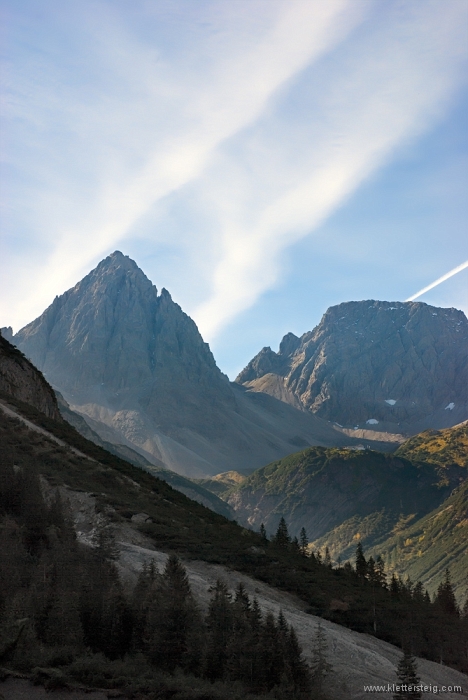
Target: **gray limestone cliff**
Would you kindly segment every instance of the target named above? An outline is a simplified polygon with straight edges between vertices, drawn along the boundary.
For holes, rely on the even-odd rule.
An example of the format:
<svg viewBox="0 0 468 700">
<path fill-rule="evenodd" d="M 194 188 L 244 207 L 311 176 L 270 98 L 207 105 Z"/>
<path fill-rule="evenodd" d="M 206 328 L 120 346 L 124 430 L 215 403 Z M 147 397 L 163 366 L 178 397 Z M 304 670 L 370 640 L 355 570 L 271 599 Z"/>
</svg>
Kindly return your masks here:
<svg viewBox="0 0 468 700">
<path fill-rule="evenodd" d="M 323 421 L 267 396 L 262 397 L 230 383 L 217 366 L 208 345 L 204 342 L 195 324 L 172 299 L 165 289 L 159 295 L 156 288 L 132 260 L 118 251 L 104 260 L 75 286 L 56 299 L 44 313 L 14 336 L 14 342 L 41 370 L 53 386 L 61 392 L 73 410 L 81 413 L 102 439 L 137 449 L 144 457 L 191 477 L 202 477 L 233 469 L 253 469 L 307 444 L 343 444 L 350 441 Z"/>
<path fill-rule="evenodd" d="M 417 432 L 427 427 L 448 427 L 468 418 L 468 320 L 460 310 L 436 308 L 420 302 L 360 301 L 343 303 L 328 309 L 317 327 L 299 338 L 291 334 L 285 336 L 277 353 L 265 347 L 236 378 L 237 382 L 251 389 L 270 394 L 323 418 L 350 427 L 358 426 L 376 430 Z"/>
<path fill-rule="evenodd" d="M 42 375 L 22 353 L 0 334 L 0 390 L 6 397 L 10 396 L 22 402 L 30 404 L 49 417 L 59 421 L 62 420 L 59 411 L 56 398 L 52 388 L 47 382 Z"/>
<path fill-rule="evenodd" d="M 116 251 L 103 261 L 72 289 L 56 299 L 43 315 L 22 329 L 14 338 L 16 344 L 44 373 L 72 404 L 99 403 L 115 411 L 125 408 L 144 409 L 159 426 L 170 429 L 177 425 L 203 432 L 207 437 L 219 427 L 220 407 L 235 405 L 228 380 L 217 368 L 209 347 L 202 339 L 194 322 L 173 302 L 169 293 L 164 288 L 159 296 L 156 288 L 131 259 Z M 202 393 L 209 420 L 197 410 Z"/>
</svg>

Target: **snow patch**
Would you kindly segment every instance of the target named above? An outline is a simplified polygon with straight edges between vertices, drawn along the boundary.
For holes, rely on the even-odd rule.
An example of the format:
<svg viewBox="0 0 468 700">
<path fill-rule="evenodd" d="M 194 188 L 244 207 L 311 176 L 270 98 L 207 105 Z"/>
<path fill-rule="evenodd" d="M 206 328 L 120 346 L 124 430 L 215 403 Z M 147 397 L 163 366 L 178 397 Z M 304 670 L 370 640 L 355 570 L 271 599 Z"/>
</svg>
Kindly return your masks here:
<svg viewBox="0 0 468 700">
<path fill-rule="evenodd" d="M 445 407 L 445 410 L 453 410 L 454 406 L 455 408 L 455 403 L 451 402 Z"/>
<path fill-rule="evenodd" d="M 368 419 L 366 422 L 366 424 L 374 425 L 379 423 L 379 421 L 373 418 L 372 419 Z"/>
<path fill-rule="evenodd" d="M 388 399 L 384 401 L 386 402 L 385 403 L 389 404 L 391 406 L 395 405 L 396 401 L 397 400 L 392 399 Z"/>
</svg>

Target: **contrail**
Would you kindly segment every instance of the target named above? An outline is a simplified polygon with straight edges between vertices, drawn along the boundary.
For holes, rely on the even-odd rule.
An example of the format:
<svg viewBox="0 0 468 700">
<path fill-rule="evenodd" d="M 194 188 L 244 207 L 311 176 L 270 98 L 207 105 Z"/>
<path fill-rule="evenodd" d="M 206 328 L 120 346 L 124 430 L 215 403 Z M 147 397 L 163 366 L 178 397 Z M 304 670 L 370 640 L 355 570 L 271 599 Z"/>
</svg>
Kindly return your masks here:
<svg viewBox="0 0 468 700">
<path fill-rule="evenodd" d="M 407 299 L 405 301 L 412 301 L 427 292 L 456 274 L 464 269 L 468 267 L 468 260 L 463 263 L 442 276 L 432 283 L 419 291 L 415 294 Z"/>
</svg>

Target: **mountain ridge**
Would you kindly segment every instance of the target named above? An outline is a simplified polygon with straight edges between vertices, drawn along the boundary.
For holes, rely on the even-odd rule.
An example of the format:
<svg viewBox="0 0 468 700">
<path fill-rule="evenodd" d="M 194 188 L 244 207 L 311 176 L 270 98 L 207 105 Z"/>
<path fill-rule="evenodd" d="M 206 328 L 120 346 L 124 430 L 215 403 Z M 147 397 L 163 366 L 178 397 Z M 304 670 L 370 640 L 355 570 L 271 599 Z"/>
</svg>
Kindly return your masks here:
<svg viewBox="0 0 468 700">
<path fill-rule="evenodd" d="M 441 309 L 419 302 L 388 302 L 367 300 L 359 302 L 345 302 L 328 309 L 317 326 L 299 338 L 291 333 L 283 337 L 277 354 L 266 346 L 254 357 L 236 378 L 237 382 L 251 389 L 267 393 L 348 429 L 382 430 L 393 433 L 414 434 L 424 429 L 449 427 L 468 418 L 468 321 L 462 311 L 454 309 Z"/>
<path fill-rule="evenodd" d="M 129 444 L 143 455 L 185 476 L 202 478 L 224 471 L 241 469 L 252 470 L 303 445 L 312 444 L 332 445 L 353 443 L 353 439 L 338 433 L 326 422 L 266 395 L 261 396 L 229 381 L 218 368 L 208 345 L 203 340 L 195 324 L 172 299 L 165 289 L 158 295 L 156 288 L 132 260 L 117 251 L 101 262 L 74 287 L 55 299 L 42 315 L 14 335 L 14 342 L 44 374 L 50 383 L 62 393 L 72 409 L 92 420 L 92 429 L 107 441 L 111 429 L 112 441 Z"/>
</svg>

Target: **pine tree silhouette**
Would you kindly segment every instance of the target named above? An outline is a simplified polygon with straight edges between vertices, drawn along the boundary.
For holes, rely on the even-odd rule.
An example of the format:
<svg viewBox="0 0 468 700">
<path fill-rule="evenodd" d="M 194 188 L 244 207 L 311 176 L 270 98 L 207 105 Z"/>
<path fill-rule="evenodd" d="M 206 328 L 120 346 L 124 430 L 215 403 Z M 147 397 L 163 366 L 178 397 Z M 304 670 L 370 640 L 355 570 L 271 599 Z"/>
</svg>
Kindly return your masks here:
<svg viewBox="0 0 468 700">
<path fill-rule="evenodd" d="M 437 605 L 447 614 L 455 616 L 459 616 L 459 612 L 451 580 L 449 569 L 447 568 L 444 575 L 444 579 L 439 586 L 435 600 Z"/>
<path fill-rule="evenodd" d="M 288 528 L 284 517 L 281 517 L 274 540 L 275 545 L 281 548 L 287 549 L 290 545 L 291 539 L 289 535 Z"/>
<path fill-rule="evenodd" d="M 363 552 L 362 544 L 359 542 L 356 548 L 355 563 L 356 574 L 361 580 L 365 580 L 368 572 L 368 565 Z"/>
<path fill-rule="evenodd" d="M 302 527 L 300 533 L 299 541 L 301 554 L 304 556 L 307 556 L 308 540 L 307 534 L 305 529 L 306 528 Z"/>
<path fill-rule="evenodd" d="M 320 621 L 317 626 L 312 651 L 311 666 L 312 686 L 318 698 L 322 696 L 324 683 L 326 678 L 332 671 L 332 667 L 327 658 L 328 646 L 324 630 Z"/>
<path fill-rule="evenodd" d="M 397 672 L 397 691 L 393 696 L 393 700 L 421 700 L 422 696 L 421 692 L 415 688 L 420 685 L 420 679 L 417 672 L 417 665 L 416 660 L 412 655 L 408 649 L 405 649 L 398 665 Z"/>
</svg>

